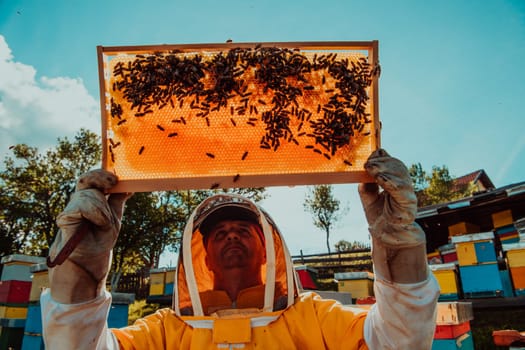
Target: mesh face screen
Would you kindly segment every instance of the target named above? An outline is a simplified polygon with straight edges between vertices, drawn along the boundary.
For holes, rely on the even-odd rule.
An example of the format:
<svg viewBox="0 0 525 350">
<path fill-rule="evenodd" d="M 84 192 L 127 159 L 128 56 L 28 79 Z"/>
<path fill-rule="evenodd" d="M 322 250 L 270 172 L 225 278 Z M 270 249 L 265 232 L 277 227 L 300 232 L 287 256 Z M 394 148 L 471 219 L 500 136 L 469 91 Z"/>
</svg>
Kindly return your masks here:
<svg viewBox="0 0 525 350">
<path fill-rule="evenodd" d="M 166 45 L 157 46 L 98 48 L 101 87 L 103 157 L 103 167 L 117 174 L 120 181 L 114 191 L 145 191 L 175 189 L 192 189 L 355 182 L 364 180 L 363 164 L 369 154 L 379 146 L 379 120 L 377 111 L 378 77 L 377 42 L 341 43 L 314 43 Z"/>
</svg>

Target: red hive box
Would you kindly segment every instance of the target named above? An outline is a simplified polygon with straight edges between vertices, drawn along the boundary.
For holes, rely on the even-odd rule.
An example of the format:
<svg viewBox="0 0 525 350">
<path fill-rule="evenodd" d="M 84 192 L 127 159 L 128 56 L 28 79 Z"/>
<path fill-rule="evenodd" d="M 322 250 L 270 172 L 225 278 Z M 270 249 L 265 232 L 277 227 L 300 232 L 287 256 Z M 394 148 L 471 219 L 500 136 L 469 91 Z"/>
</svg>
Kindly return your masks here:
<svg viewBox="0 0 525 350">
<path fill-rule="evenodd" d="M 0 303 L 20 303 L 18 304 L 28 303 L 31 287 L 31 282 L 25 281 L 10 280 L 8 281 L 0 281 Z"/>
</svg>

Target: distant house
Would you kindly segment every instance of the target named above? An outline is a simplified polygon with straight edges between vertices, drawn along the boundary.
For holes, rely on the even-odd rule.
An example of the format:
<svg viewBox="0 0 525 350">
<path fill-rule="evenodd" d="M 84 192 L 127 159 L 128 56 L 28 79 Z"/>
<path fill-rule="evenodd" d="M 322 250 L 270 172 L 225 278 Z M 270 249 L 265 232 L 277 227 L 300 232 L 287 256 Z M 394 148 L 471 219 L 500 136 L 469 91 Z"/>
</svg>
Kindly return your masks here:
<svg viewBox="0 0 525 350">
<path fill-rule="evenodd" d="M 481 193 L 495 189 L 495 186 L 486 173 L 483 169 L 479 169 L 470 173 L 454 179 L 453 182 L 453 190 L 461 190 L 461 189 L 471 185 L 475 186 L 476 190 L 475 193 Z"/>
</svg>

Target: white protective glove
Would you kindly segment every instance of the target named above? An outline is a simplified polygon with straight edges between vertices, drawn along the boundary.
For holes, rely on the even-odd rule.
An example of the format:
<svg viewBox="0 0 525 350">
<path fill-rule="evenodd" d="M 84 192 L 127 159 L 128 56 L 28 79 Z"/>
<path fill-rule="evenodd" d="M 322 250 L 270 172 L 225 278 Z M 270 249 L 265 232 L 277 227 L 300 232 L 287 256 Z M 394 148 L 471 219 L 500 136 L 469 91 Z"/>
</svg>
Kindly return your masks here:
<svg viewBox="0 0 525 350">
<path fill-rule="evenodd" d="M 367 172 L 375 179 L 376 183 L 359 184 L 359 192 L 373 241 L 372 252 L 375 273 L 385 280 L 397 283 L 415 283 L 426 280 L 428 274 L 428 269 L 426 255 L 426 240 L 424 232 L 415 221 L 417 210 L 417 200 L 407 167 L 399 160 L 390 156 L 384 149 L 378 149 L 371 154 L 365 165 Z M 379 186 L 384 190 L 379 192 Z"/>
<path fill-rule="evenodd" d="M 69 256 L 62 264 L 49 269 L 49 273 L 52 298 L 59 302 L 69 304 L 90 300 L 96 298 L 105 286 L 105 282 L 111 263 L 111 252 L 117 239 L 120 228 L 124 205 L 132 193 L 117 193 L 106 196 L 106 192 L 117 184 L 117 177 L 109 172 L 101 169 L 87 172 L 78 179 L 75 191 L 63 212 L 58 215 L 57 224 L 60 229 L 55 240 L 50 248 L 50 259 L 54 259 L 64 246 L 79 229 L 81 225 L 87 225 L 88 231 Z"/>
</svg>

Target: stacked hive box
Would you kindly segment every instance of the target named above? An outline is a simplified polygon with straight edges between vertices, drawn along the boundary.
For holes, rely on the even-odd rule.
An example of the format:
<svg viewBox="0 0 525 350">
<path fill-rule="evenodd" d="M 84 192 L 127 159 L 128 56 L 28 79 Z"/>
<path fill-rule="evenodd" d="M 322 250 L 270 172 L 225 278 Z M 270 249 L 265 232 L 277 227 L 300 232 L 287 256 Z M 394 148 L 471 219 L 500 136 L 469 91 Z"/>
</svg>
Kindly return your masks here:
<svg viewBox="0 0 525 350">
<path fill-rule="evenodd" d="M 510 271 L 514 293 L 517 295 L 525 295 L 525 242 L 517 242 L 519 243 L 504 244 L 502 249 L 505 253 L 506 261 Z"/>
<path fill-rule="evenodd" d="M 493 229 L 496 235 L 501 243 L 501 244 L 505 244 L 516 243 L 520 241 L 520 237 L 517 228 L 513 224 L 502 227 Z"/>
<path fill-rule="evenodd" d="M 458 276 L 457 267 L 455 263 L 447 263 L 445 264 L 433 264 L 429 266 L 439 284 L 440 288 L 440 294 L 439 301 L 454 300 L 458 300 L 460 296 L 460 289 L 458 281 Z"/>
<path fill-rule="evenodd" d="M 441 259 L 443 263 L 452 263 L 457 264 L 457 254 L 456 249 L 454 244 L 445 244 L 447 245 L 440 246 L 438 249 Z"/>
<path fill-rule="evenodd" d="M 359 272 L 351 272 L 335 273 L 334 277 L 338 282 L 338 291 L 343 292 L 350 292 L 351 296 L 354 301 L 361 298 L 366 298 L 370 296 L 374 296 L 373 285 L 374 276 L 371 272 L 365 271 Z"/>
<path fill-rule="evenodd" d="M 523 218 L 516 220 L 514 223 L 514 225 L 517 231 L 518 231 L 519 239 L 520 242 L 525 242 L 525 218 Z"/>
<path fill-rule="evenodd" d="M 505 210 L 492 214 L 492 219 L 494 230 L 496 236 L 502 244 L 516 243 L 520 240 L 519 233 L 516 227 L 515 228 L 512 212 L 511 210 Z"/>
<path fill-rule="evenodd" d="M 166 273 L 166 268 L 160 268 L 158 269 L 150 269 L 150 279 L 149 296 L 154 298 L 157 297 L 162 297 L 164 294 L 165 283 Z"/>
<path fill-rule="evenodd" d="M 3 265 L 2 274 L 0 284 L 0 321 L 1 325 L 0 336 L 0 349 L 6 349 L 10 347 L 16 349 L 20 349 L 22 343 L 28 308 L 31 285 L 31 276 L 30 267 L 34 264 L 44 262 L 44 258 L 16 254 L 14 255 L 4 256 L 1 261 Z"/>
<path fill-rule="evenodd" d="M 432 350 L 473 350 L 474 346 L 470 323 L 473 318 L 472 304 L 467 302 L 438 302 L 437 311 L 436 328 L 433 341 Z"/>
<path fill-rule="evenodd" d="M 435 250 L 435 251 L 428 253 L 427 254 L 427 260 L 428 264 L 440 264 L 443 262 L 440 254 L 439 250 Z"/>
<path fill-rule="evenodd" d="M 449 237 L 450 238 L 461 235 L 475 233 L 479 232 L 480 230 L 479 226 L 476 225 L 468 222 L 459 222 L 448 227 Z"/>
<path fill-rule="evenodd" d="M 159 268 L 155 269 L 150 269 L 150 282 L 149 295 L 148 300 L 153 301 L 151 302 L 159 301 L 161 302 L 170 298 L 173 293 L 174 284 L 175 276 L 175 268 Z"/>
<path fill-rule="evenodd" d="M 480 233 L 456 236 L 451 237 L 452 241 L 455 245 L 458 259 L 459 269 L 459 273 L 464 297 L 469 298 L 499 296 L 503 294 L 503 286 L 498 266 L 493 232 L 483 232 Z"/>
<path fill-rule="evenodd" d="M 43 290 L 49 286 L 48 273 L 47 265 L 44 263 L 32 265 L 30 271 L 32 274 L 32 280 L 29 299 L 28 311 L 25 326 L 23 339 L 22 350 L 44 349 L 44 346 L 42 334 L 42 326 L 40 302 L 40 296 Z"/>
<path fill-rule="evenodd" d="M 108 318 L 108 328 L 119 328 L 123 327 L 128 326 L 129 309 L 129 305 L 135 301 L 135 295 L 131 293 L 120 293 L 112 292 L 112 302 L 111 307 L 109 311 Z"/>
<path fill-rule="evenodd" d="M 165 282 L 164 295 L 167 296 L 171 296 L 173 293 L 174 284 L 175 276 L 175 269 L 173 268 L 166 268 L 165 278 Z"/>
<path fill-rule="evenodd" d="M 461 280 L 464 296 L 473 298 L 478 297 L 488 297 L 504 295 L 504 287 L 502 281 L 502 276 L 498 267 L 496 250 L 494 236 L 493 232 L 484 232 L 473 234 L 460 236 L 456 237 L 452 240 L 456 245 Z"/>
<path fill-rule="evenodd" d="M 301 287 L 306 290 L 318 290 L 317 281 L 317 277 L 318 271 L 314 268 L 309 266 L 303 265 L 298 265 L 300 266 L 295 266 L 295 270 L 301 284 Z"/>
</svg>

